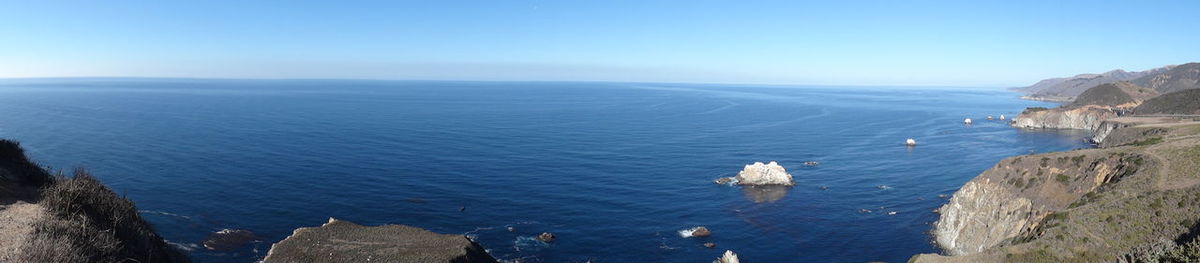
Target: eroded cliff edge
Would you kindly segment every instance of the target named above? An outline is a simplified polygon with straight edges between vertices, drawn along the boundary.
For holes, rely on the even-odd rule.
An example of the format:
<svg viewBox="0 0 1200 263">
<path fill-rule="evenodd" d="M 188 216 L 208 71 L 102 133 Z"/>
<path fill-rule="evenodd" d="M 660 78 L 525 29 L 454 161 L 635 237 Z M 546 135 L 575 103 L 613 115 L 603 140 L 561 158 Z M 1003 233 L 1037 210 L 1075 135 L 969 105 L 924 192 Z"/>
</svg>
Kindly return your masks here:
<svg viewBox="0 0 1200 263">
<path fill-rule="evenodd" d="M 1189 248 L 1200 247 L 1194 239 L 1200 232 L 1200 164 L 1200 121 L 1184 118 L 1144 118 L 1135 120 L 1124 119 L 1114 123 L 1101 148 L 1012 157 L 1003 160 L 966 184 L 943 206 L 937 210 L 941 214 L 932 231 L 936 241 L 946 255 L 922 254 L 912 258 L 917 262 L 1014 262 L 1158 260 L 1187 254 Z M 1200 259 L 1199 249 L 1195 259 Z"/>
</svg>

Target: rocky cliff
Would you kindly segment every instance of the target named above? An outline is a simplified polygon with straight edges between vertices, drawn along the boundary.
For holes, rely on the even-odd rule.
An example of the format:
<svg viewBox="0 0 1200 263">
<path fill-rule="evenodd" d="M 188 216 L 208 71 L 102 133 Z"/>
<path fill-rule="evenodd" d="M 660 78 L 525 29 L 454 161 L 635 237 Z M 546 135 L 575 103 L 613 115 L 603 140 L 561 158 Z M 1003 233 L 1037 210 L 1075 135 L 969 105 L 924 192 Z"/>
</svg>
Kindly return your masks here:
<svg viewBox="0 0 1200 263">
<path fill-rule="evenodd" d="M 1109 107 L 1091 105 L 1073 108 L 1035 109 L 1027 110 L 1015 117 L 1011 123 L 1012 127 L 1026 128 L 1049 129 L 1078 129 L 1095 130 L 1104 120 L 1117 116 L 1116 111 Z"/>
<path fill-rule="evenodd" d="M 330 218 L 328 222 L 319 227 L 299 228 L 289 237 L 273 245 L 263 262 L 404 262 L 419 263 L 442 262 L 468 263 L 483 262 L 498 262 L 480 246 L 463 235 L 439 234 L 422 229 L 403 225 L 364 226 L 345 221 Z"/>
<path fill-rule="evenodd" d="M 926 254 L 914 256 L 914 262 L 1053 262 L 1156 261 L 1166 259 L 1200 260 L 1200 254 L 1189 256 L 1200 244 L 1194 237 L 1200 234 L 1200 172 L 1200 122 L 1188 119 L 1171 118 L 1123 117 L 1102 125 L 1110 128 L 1101 148 L 1012 157 L 1003 160 L 967 183 L 943 206 L 937 210 L 940 216 L 932 232 L 944 255 Z"/>
<path fill-rule="evenodd" d="M 1045 216 L 1066 207 L 1074 200 L 1104 184 L 1136 171 L 1136 166 L 1130 165 L 1132 156 L 1122 157 L 1108 154 L 1104 151 L 1079 151 L 1066 153 L 1058 153 L 1023 156 L 1006 159 L 967 183 L 953 195 L 949 202 L 938 210 L 941 215 L 935 226 L 934 233 L 937 243 L 948 255 L 958 255 L 974 253 L 999 245 L 1019 235 L 1034 230 Z"/>
<path fill-rule="evenodd" d="M 1137 86 L 1127 82 L 1117 82 L 1099 85 L 1091 88 L 1079 95 L 1072 103 L 1054 109 L 1034 108 L 1028 109 L 1013 119 L 1011 125 L 1015 127 L 1028 128 L 1061 129 L 1074 129 L 1097 130 L 1104 120 L 1118 116 L 1117 112 L 1128 112 L 1147 100 L 1158 96 L 1158 92 Z"/>
</svg>

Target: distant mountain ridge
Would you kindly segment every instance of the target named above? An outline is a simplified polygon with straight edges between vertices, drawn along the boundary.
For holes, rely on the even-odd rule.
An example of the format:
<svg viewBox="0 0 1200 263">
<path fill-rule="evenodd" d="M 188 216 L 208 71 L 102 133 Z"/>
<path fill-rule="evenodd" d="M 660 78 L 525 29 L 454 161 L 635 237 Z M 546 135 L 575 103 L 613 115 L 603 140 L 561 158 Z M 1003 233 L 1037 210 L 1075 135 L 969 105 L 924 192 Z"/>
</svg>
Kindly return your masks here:
<svg viewBox="0 0 1200 263">
<path fill-rule="evenodd" d="M 1160 74 L 1147 75 L 1130 81 L 1139 86 L 1156 90 L 1164 94 L 1183 90 L 1200 88 L 1200 63 L 1189 63 L 1176 66 Z"/>
<path fill-rule="evenodd" d="M 1131 72 L 1119 69 L 1113 70 L 1099 74 L 1081 74 L 1070 77 L 1060 78 L 1054 78 L 1042 80 L 1030 86 L 1017 88 L 1015 90 L 1026 94 L 1029 99 L 1060 101 L 1070 101 L 1088 89 L 1099 85 L 1121 81 L 1130 81 L 1148 76 L 1161 74 L 1167 72 L 1176 65 L 1169 65 L 1167 66 L 1141 71 Z"/>
</svg>

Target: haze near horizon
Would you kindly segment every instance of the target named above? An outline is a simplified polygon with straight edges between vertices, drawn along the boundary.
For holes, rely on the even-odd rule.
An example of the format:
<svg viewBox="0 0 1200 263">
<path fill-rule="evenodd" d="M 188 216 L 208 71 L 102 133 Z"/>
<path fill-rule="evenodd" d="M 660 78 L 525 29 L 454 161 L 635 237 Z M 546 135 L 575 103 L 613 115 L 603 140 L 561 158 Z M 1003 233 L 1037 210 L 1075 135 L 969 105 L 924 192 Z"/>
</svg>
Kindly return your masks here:
<svg viewBox="0 0 1200 263">
<path fill-rule="evenodd" d="M 1195 45 L 1200 39 L 1194 28 L 1200 20 L 1193 12 L 1200 4 L 1193 1 L 1104 2 L 1088 1 L 926 1 L 902 3 L 883 1 L 853 3 L 765 1 L 751 3 L 715 1 L 461 1 L 342 2 L 214 1 L 190 3 L 143 1 L 90 2 L 86 1 L 43 1 L 35 2 L 5 2 L 0 14 L 0 78 L 54 77 L 323 78 L 455 80 L 528 80 L 883 85 L 1021 86 L 1046 78 L 1121 69 L 1134 71 L 1200 60 Z"/>
</svg>

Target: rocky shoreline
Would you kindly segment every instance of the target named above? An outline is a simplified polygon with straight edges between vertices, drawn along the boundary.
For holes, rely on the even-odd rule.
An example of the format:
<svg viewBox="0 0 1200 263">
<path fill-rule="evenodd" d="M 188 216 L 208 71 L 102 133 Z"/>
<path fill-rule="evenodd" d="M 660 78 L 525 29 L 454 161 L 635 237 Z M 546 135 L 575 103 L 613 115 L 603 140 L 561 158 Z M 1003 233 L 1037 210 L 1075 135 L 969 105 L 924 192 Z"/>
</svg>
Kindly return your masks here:
<svg viewBox="0 0 1200 263">
<path fill-rule="evenodd" d="M 1113 261 L 1127 262 L 1190 261 L 1200 258 L 1200 200 L 1200 144 L 1200 118 L 1189 116 L 1137 116 L 1136 107 L 1150 97 L 1169 98 L 1188 95 L 1181 92 L 1161 95 L 1128 83 L 1101 85 L 1084 92 L 1075 102 L 1055 109 L 1030 108 L 1016 118 L 1010 125 L 1023 128 L 1082 129 L 1093 132 L 1091 139 L 1098 148 L 1050 153 L 1025 155 L 1006 158 L 963 185 L 946 204 L 936 210 L 940 215 L 931 232 L 943 254 L 920 254 L 911 258 L 909 262 L 1050 262 L 1067 261 L 1090 262 Z M 1197 67 L 1193 63 L 1176 68 L 1171 72 Z M 1198 109 L 1189 109 L 1172 109 L 1190 113 Z"/>
</svg>

